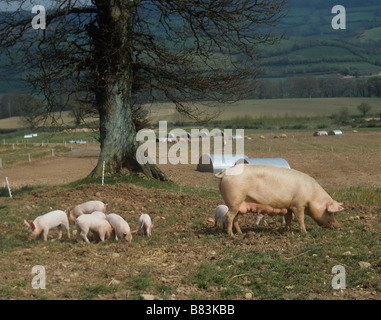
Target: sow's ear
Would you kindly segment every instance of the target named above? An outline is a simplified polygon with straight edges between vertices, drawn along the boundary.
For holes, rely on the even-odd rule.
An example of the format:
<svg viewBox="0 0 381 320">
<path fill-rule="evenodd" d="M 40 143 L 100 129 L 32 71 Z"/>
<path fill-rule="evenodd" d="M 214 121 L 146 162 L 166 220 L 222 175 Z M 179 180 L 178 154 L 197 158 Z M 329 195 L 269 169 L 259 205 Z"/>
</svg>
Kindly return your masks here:
<svg viewBox="0 0 381 320">
<path fill-rule="evenodd" d="M 333 202 L 328 203 L 327 207 L 327 211 L 332 213 L 336 212 L 340 212 L 340 211 L 344 210 L 343 203 L 339 203 L 335 201 Z"/>
</svg>

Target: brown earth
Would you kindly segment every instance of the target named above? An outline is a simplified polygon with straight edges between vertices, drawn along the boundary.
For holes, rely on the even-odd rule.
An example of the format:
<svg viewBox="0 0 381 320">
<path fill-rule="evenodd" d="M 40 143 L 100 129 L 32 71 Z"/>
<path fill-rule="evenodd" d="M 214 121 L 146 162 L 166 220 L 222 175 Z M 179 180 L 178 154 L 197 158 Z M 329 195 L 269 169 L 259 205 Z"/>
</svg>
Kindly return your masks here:
<svg viewBox="0 0 381 320">
<path fill-rule="evenodd" d="M 366 254 L 376 255 L 378 248 L 358 248 L 340 244 L 336 241 L 351 234 L 355 237 L 366 235 L 364 230 L 371 231 L 379 221 L 376 214 L 378 210 L 362 206 L 350 209 L 338 219 L 347 225 L 343 231 L 325 231 L 309 220 L 306 224 L 309 233 L 303 237 L 294 227 L 293 232 L 284 232 L 278 219 L 268 219 L 268 226 L 254 226 L 250 213 L 239 218 L 244 235 L 230 238 L 213 227 L 213 209 L 219 204 L 218 200 L 210 200 L 184 193 L 154 189 L 148 189 L 130 184 L 112 185 L 83 185 L 73 189 L 58 187 L 33 191 L 13 199 L 3 198 L 2 205 L 11 208 L 10 213 L 15 218 L 0 222 L 0 239 L 8 239 L 0 248 L 3 259 L 0 265 L 1 297 L 7 299 L 40 299 L 46 297 L 53 299 L 136 299 L 142 293 L 154 295 L 156 299 L 220 299 L 228 288 L 214 280 L 207 280 L 213 275 L 202 273 L 203 265 L 215 269 L 216 274 L 224 275 L 224 268 L 241 270 L 232 273 L 242 292 L 231 297 L 235 299 L 263 299 L 262 295 L 251 291 L 249 285 L 253 279 L 263 279 L 264 274 L 277 275 L 281 271 L 277 271 L 279 260 L 298 266 L 315 269 L 309 276 L 314 280 L 301 287 L 293 282 L 293 276 L 289 274 L 287 288 L 277 287 L 275 297 L 283 299 L 303 298 L 314 299 L 381 299 L 381 293 L 372 286 L 381 265 L 381 260 L 373 262 L 365 282 L 358 286 L 339 291 L 329 290 L 329 284 L 333 276 L 330 271 L 333 266 L 344 262 L 347 269 L 353 271 Z M 75 227 L 71 226 L 72 238 L 58 241 L 56 229 L 51 231 L 47 242 L 37 240 L 28 242 L 23 219 L 32 219 L 44 212 L 65 208 L 90 199 L 99 199 L 109 204 L 107 210 L 122 215 L 129 223 L 132 230 L 138 229 L 137 222 L 141 213 L 149 213 L 155 225 L 150 239 L 136 235 L 130 245 L 108 240 L 104 243 L 75 242 Z M 31 270 L 34 265 L 42 265 L 46 268 L 47 290 L 33 290 L 30 285 L 32 279 Z M 275 262 L 263 262 L 259 270 L 245 267 L 245 260 L 252 261 L 256 256 L 265 257 L 275 256 Z M 205 287 L 197 284 L 201 280 L 209 284 Z M 114 280 L 120 283 L 114 288 L 110 283 Z M 360 214 L 359 220 L 348 216 Z M 312 245 L 316 245 L 315 249 L 305 249 Z M 328 249 L 321 252 L 320 246 Z M 334 241 L 336 246 L 329 249 Z M 345 256 L 350 249 L 350 257 Z M 317 231 L 322 233 L 319 237 Z"/>
<path fill-rule="evenodd" d="M 78 155 L 71 153 L 67 153 L 47 158 L 37 161 L 33 161 L 29 163 L 20 163 L 0 169 L 0 174 L 1 180 L 7 176 L 12 188 L 18 188 L 27 185 L 46 185 L 50 186 L 55 185 L 60 185 L 86 177 L 96 165 L 98 156 L 94 155 Z"/>
<path fill-rule="evenodd" d="M 348 132 L 341 136 L 313 137 L 311 133 L 289 133 L 287 139 L 274 139 L 272 134 L 268 134 L 264 140 L 254 136 L 253 140 L 245 140 L 245 154 L 251 158 L 285 158 L 292 168 L 306 173 L 312 176 L 325 188 L 331 189 L 358 186 L 381 187 L 381 132 L 372 132 L 356 133 Z M 7 176 L 13 188 L 27 185 L 59 185 L 85 177 L 90 173 L 97 163 L 97 154 L 79 154 L 70 152 L 68 153 L 60 154 L 55 157 L 29 163 L 22 163 L 0 168 L 0 182 Z M 217 188 L 218 182 L 211 173 L 200 172 L 196 170 L 197 164 L 180 164 L 176 165 L 166 164 L 160 166 L 171 180 L 181 185 L 198 186 L 210 188 Z"/>
<path fill-rule="evenodd" d="M 255 290 L 269 273 L 276 278 L 283 261 L 312 271 L 310 277 L 314 280 L 301 287 L 292 281 L 293 275 L 288 273 L 289 283 L 283 288 L 275 288 L 274 299 L 381 299 L 381 294 L 376 280 L 380 273 L 379 246 L 371 246 L 380 239 L 377 230 L 381 227 L 380 205 L 367 206 L 345 202 L 346 211 L 337 218 L 345 227 L 340 231 L 325 231 L 310 220 L 306 221 L 308 235 L 300 235 L 294 221 L 292 232 L 284 232 L 278 219 L 269 219 L 269 226 L 254 226 L 251 213 L 240 218 L 240 224 L 244 234 L 231 239 L 214 227 L 213 210 L 222 201 L 213 197 L 192 195 L 180 191 L 145 188 L 130 184 L 79 186 L 73 189 L 56 186 L 88 175 L 97 162 L 97 156 L 66 153 L 49 159 L 28 163 L 22 163 L 0 169 L 0 178 L 7 175 L 14 186 L 46 184 L 54 187 L 47 189 L 38 189 L 11 199 L 0 197 L 0 210 L 8 210 L 0 222 L 0 251 L 2 259 L 0 266 L 0 297 L 7 299 L 118 299 L 139 298 L 139 293 L 149 293 L 160 299 L 220 299 L 224 297 L 239 299 L 263 299 Z M 264 140 L 256 138 L 245 142 L 245 153 L 250 157 L 281 157 L 286 159 L 292 167 L 314 176 L 327 189 L 337 189 L 359 185 L 377 187 L 381 186 L 381 132 L 355 134 L 349 133 L 339 137 L 311 137 L 307 133 L 289 134 L 287 139 L 274 139 L 269 133 Z M 47 243 L 40 241 L 28 242 L 23 219 L 30 219 L 54 209 L 64 209 L 91 199 L 102 200 L 108 204 L 107 211 L 121 214 L 135 230 L 140 213 L 149 213 L 155 225 L 151 239 L 136 236 L 129 246 L 113 241 L 87 244 L 70 239 L 56 240 L 57 230 L 51 232 Z M 196 165 L 160 165 L 170 178 L 181 185 L 217 188 L 218 181 L 211 174 L 195 171 Z M 373 259 L 364 281 L 343 291 L 333 291 L 329 288 L 332 266 L 343 263 L 350 272 L 358 272 L 358 261 Z M 30 285 L 32 266 L 45 265 L 47 274 L 47 290 L 33 290 Z M 241 292 L 230 295 L 225 283 L 213 278 L 223 274 L 225 269 L 238 271 L 232 276 Z M 256 255 L 265 259 L 259 269 L 245 267 Z M 270 265 L 264 257 L 273 257 L 279 265 Z M 361 247 L 353 246 L 353 241 L 361 242 Z M 112 280 L 120 281 L 113 290 Z M 208 268 L 215 271 L 211 274 L 207 273 Z M 364 244 L 359 239 L 367 239 Z"/>
</svg>

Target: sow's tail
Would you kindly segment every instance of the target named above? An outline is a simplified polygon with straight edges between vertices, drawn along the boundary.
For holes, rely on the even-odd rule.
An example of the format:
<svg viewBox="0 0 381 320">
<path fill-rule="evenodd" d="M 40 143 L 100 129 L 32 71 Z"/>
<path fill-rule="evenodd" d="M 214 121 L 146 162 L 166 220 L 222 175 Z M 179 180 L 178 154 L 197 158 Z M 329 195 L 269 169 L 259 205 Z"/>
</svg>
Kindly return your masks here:
<svg viewBox="0 0 381 320">
<path fill-rule="evenodd" d="M 223 170 L 215 174 L 215 177 L 219 179 L 221 179 L 225 176 L 226 170 L 226 169 Z"/>
</svg>

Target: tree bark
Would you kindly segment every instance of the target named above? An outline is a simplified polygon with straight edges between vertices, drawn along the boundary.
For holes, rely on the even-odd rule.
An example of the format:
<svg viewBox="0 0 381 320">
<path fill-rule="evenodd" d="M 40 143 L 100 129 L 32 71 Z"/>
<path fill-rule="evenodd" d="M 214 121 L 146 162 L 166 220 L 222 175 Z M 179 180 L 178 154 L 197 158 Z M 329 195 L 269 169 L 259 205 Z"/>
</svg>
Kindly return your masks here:
<svg viewBox="0 0 381 320">
<path fill-rule="evenodd" d="M 96 61 L 94 72 L 96 98 L 95 102 L 100 116 L 100 138 L 101 150 L 97 165 L 89 176 L 101 176 L 104 161 L 107 172 L 120 173 L 124 168 L 136 172 L 141 172 L 150 177 L 161 180 L 168 180 L 165 174 L 155 165 L 138 163 L 136 159 L 136 152 L 138 145 L 136 138 L 136 129 L 133 121 L 131 104 L 133 73 L 132 69 L 133 63 L 133 52 L 131 22 L 131 11 L 129 1 L 121 0 L 98 0 L 97 5 L 100 11 L 96 27 L 89 33 L 92 38 L 94 47 L 94 61 Z M 106 43 L 111 45 L 105 47 Z"/>
</svg>

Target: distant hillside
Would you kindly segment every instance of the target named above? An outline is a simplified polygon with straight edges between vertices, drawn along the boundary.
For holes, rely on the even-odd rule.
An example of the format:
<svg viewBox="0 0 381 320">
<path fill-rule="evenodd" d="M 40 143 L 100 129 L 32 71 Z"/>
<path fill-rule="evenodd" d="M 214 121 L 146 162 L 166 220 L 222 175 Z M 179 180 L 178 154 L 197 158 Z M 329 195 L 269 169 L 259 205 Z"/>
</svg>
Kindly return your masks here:
<svg viewBox="0 0 381 320">
<path fill-rule="evenodd" d="M 289 9 L 276 31 L 284 35 L 283 40 L 278 44 L 261 49 L 259 55 L 262 60 L 262 78 L 273 79 L 279 79 L 296 76 L 310 75 L 323 76 L 339 74 L 343 76 L 372 76 L 381 73 L 381 6 L 380 0 L 342 0 L 338 1 L 328 0 L 289 0 Z M 6 58 L 0 53 L 0 95 L 24 87 L 20 74 L 14 72 L 12 68 L 1 67 Z M 331 26 L 331 21 L 334 16 L 331 12 L 332 7 L 337 4 L 343 5 L 346 9 L 347 30 L 334 30 Z"/>
<path fill-rule="evenodd" d="M 343 75 L 363 76 L 381 73 L 381 8 L 379 0 L 373 1 L 344 0 L 340 1 L 316 1 L 292 0 L 288 14 L 281 22 L 277 30 L 284 35 L 284 39 L 278 44 L 267 48 L 261 52 L 262 64 L 264 72 L 263 76 L 269 78 L 308 74 L 323 75 L 339 73 Z M 346 8 L 346 30 L 334 30 L 331 25 L 332 20 L 335 15 L 331 13 L 331 9 L 338 2 Z"/>
</svg>

